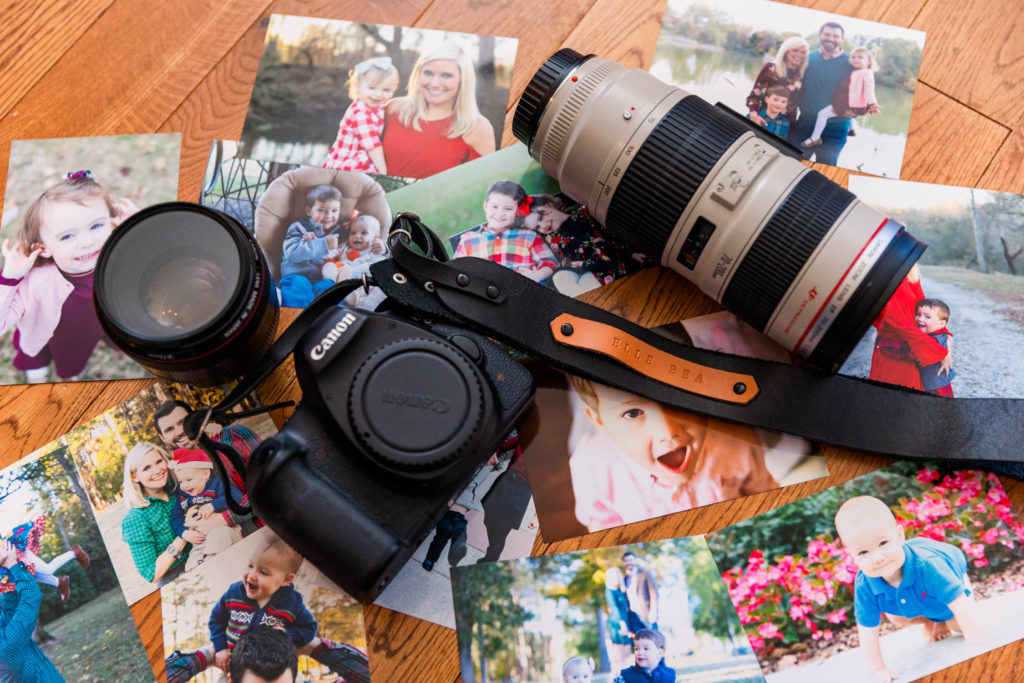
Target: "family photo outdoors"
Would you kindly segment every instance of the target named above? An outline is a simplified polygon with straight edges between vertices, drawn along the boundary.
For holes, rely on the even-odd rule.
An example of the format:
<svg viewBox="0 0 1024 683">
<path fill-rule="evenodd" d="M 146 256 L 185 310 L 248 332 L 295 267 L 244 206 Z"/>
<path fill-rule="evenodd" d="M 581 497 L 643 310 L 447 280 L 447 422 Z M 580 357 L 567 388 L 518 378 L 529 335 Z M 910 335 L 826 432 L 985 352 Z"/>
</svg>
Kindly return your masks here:
<svg viewBox="0 0 1024 683">
<path fill-rule="evenodd" d="M 495 151 L 501 138 L 517 41 L 513 39 L 412 28 L 274 15 L 271 19 L 240 143 L 241 157 L 408 178 L 422 178 Z"/>
<path fill-rule="evenodd" d="M 805 159 L 882 176 L 899 178 L 925 34 L 917 31 L 761 0 L 727 0 L 713 4 L 700 0 L 670 0 L 650 71 L 659 78 L 713 103 L 721 102 L 800 149 Z"/>
<path fill-rule="evenodd" d="M 198 566 L 207 558 L 227 548 L 263 525 L 252 515 L 238 515 L 227 508 L 226 495 L 244 502 L 245 483 L 226 457 L 222 458 L 232 484 L 225 488 L 206 453 L 190 445 L 183 421 L 195 409 L 216 403 L 222 395 L 218 389 L 196 389 L 169 383 L 159 383 L 61 437 L 77 469 L 128 603 L 132 604 L 177 576 Z M 246 462 L 261 440 L 277 432 L 272 420 L 263 415 L 224 425 L 209 422 L 204 431 L 213 439 L 232 446 Z"/>
<path fill-rule="evenodd" d="M 452 575 L 462 679 L 468 683 L 506 680 L 581 683 L 590 681 L 609 683 L 671 682 L 676 680 L 761 681 L 760 671 L 703 538 L 695 537 L 529 558 L 456 568 Z"/>
<path fill-rule="evenodd" d="M 46 683 L 87 680 L 150 681 L 152 672 L 131 613 L 123 595 L 81 481 L 77 475 L 66 444 L 58 441 L 50 444 L 0 472 L 0 599 L 0 676 L 5 680 Z"/>
</svg>

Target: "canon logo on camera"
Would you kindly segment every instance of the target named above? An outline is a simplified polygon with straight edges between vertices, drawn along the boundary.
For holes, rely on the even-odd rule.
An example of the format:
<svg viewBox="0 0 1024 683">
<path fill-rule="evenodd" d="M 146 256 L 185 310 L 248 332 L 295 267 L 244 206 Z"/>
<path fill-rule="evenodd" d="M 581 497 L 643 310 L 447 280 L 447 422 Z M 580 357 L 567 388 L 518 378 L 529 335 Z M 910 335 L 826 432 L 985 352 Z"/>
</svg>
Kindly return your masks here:
<svg viewBox="0 0 1024 683">
<path fill-rule="evenodd" d="M 392 404 L 409 407 L 420 408 L 437 413 L 444 413 L 448 412 L 448 403 L 443 399 L 430 397 L 424 395 L 408 394 L 400 392 L 384 391 L 381 397 L 381 402 L 387 404 Z"/>
<path fill-rule="evenodd" d="M 346 313 L 324 337 L 319 343 L 312 348 L 309 355 L 312 360 L 318 361 L 322 359 L 327 351 L 332 347 L 337 340 L 348 328 L 353 323 L 358 319 L 352 313 Z"/>
</svg>

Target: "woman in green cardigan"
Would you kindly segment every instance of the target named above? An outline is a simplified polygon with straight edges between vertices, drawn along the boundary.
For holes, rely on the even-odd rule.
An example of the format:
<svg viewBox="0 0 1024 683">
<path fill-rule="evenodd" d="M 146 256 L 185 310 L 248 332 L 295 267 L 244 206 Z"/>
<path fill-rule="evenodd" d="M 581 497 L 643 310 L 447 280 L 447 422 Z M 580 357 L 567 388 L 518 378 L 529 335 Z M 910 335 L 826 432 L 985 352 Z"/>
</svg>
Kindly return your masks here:
<svg viewBox="0 0 1024 683">
<path fill-rule="evenodd" d="M 148 582 L 155 582 L 183 566 L 188 554 L 189 543 L 173 531 L 170 520 L 173 507 L 177 503 L 176 482 L 169 467 L 171 457 L 164 449 L 151 443 L 142 442 L 135 445 L 127 454 L 124 465 L 124 502 L 129 509 L 122 523 L 122 538 L 129 546 L 134 563 L 141 576 Z"/>
<path fill-rule="evenodd" d="M 16 549 L 7 541 L 0 545 L 0 565 L 7 569 L 15 583 L 15 591 L 0 594 L 0 680 L 21 683 L 63 683 L 64 679 L 33 640 L 32 636 L 38 617 L 41 600 L 40 590 L 34 578 L 22 563 L 17 561 Z"/>
</svg>

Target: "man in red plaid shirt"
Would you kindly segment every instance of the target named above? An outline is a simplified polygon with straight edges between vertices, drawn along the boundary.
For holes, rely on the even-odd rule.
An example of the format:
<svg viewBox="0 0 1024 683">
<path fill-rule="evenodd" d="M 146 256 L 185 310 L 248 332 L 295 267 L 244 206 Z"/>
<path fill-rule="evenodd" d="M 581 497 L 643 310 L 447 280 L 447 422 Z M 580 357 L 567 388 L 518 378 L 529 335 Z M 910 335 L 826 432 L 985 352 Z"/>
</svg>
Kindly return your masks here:
<svg viewBox="0 0 1024 683">
<path fill-rule="evenodd" d="M 557 259 L 549 245 L 537 232 L 516 226 L 517 217 L 529 213 L 525 191 L 516 182 L 501 180 L 490 185 L 483 206 L 487 222 L 462 234 L 453 257 L 472 256 L 493 261 L 538 282 L 546 281 L 559 266 Z"/>
</svg>

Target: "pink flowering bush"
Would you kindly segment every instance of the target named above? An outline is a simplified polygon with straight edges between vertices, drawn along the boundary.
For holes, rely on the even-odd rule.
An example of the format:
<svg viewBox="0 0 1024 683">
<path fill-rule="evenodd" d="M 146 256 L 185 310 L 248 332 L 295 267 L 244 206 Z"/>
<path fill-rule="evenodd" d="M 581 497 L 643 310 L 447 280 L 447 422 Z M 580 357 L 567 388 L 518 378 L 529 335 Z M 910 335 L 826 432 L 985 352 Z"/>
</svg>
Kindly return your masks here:
<svg viewBox="0 0 1024 683">
<path fill-rule="evenodd" d="M 786 554 L 768 560 L 760 549 L 751 552 L 744 565 L 725 572 L 723 578 L 752 646 L 759 656 L 771 657 L 796 642 L 832 641 L 837 632 L 855 625 L 853 594 L 858 568 L 831 533 L 824 533 L 808 541 L 804 555 Z M 918 470 L 916 477 L 926 490 L 916 497 L 900 497 L 893 511 L 908 538 L 923 536 L 958 546 L 967 554 L 971 577 L 982 578 L 1005 567 L 1014 559 L 1021 557 L 1016 544 L 1024 542 L 1024 527 L 1012 514 L 1009 500 L 994 474 L 977 471 L 963 471 L 945 475 L 926 468 Z M 1001 585 L 1012 591 L 1016 586 Z"/>
</svg>

